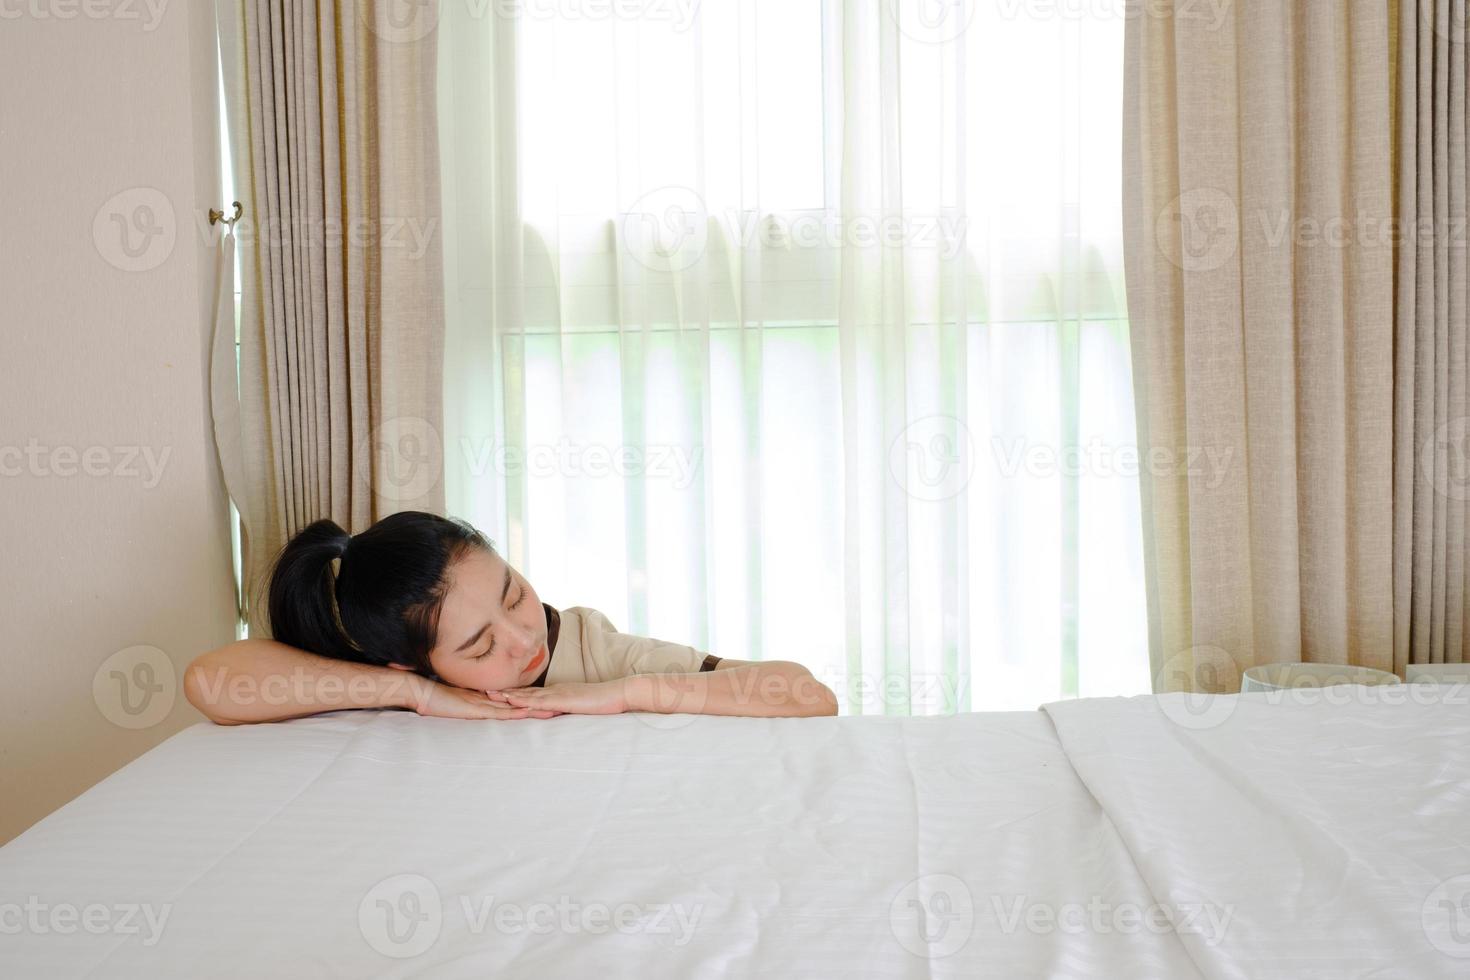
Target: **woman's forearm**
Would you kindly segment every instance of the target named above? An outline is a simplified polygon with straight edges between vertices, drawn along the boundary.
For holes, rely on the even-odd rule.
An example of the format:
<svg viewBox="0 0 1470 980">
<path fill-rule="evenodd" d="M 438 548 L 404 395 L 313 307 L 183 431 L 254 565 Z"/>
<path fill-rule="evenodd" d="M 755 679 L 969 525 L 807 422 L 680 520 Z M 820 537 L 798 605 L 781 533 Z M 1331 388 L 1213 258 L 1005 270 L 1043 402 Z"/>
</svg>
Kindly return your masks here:
<svg viewBox="0 0 1470 980">
<path fill-rule="evenodd" d="M 773 661 L 698 673 L 656 673 L 636 675 L 626 679 L 627 710 L 634 711 L 758 717 L 801 717 L 835 715 L 838 707 L 835 695 L 803 666 L 790 662 Z"/>
<path fill-rule="evenodd" d="M 411 673 L 319 656 L 272 640 L 248 638 L 200 656 L 186 669 L 183 686 L 187 700 L 210 720 L 224 725 L 276 721 L 343 709 L 389 707 L 418 708 L 414 685 L 433 683 Z"/>
</svg>

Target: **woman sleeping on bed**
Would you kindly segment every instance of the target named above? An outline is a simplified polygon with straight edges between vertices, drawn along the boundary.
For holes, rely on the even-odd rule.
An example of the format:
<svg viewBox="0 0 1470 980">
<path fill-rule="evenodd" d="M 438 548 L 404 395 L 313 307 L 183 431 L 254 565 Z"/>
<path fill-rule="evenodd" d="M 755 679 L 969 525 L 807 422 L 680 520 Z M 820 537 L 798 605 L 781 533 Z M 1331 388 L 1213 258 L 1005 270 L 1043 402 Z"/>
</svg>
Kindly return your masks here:
<svg viewBox="0 0 1470 980">
<path fill-rule="evenodd" d="M 275 639 L 245 639 L 196 658 L 185 674 L 185 695 L 203 714 L 221 725 L 272 721 L 349 708 L 397 707 L 432 716 L 468 719 L 550 718 L 560 714 L 609 714 L 632 711 L 777 717 L 836 714 L 836 698 L 803 667 L 793 662 L 750 662 L 716 658 L 689 647 L 618 632 L 600 612 L 582 606 L 560 610 L 542 603 L 528 581 L 497 554 L 491 544 L 466 522 L 409 510 L 388 516 L 354 537 L 330 520 L 316 520 L 288 543 L 276 563 L 269 586 L 269 614 Z"/>
</svg>

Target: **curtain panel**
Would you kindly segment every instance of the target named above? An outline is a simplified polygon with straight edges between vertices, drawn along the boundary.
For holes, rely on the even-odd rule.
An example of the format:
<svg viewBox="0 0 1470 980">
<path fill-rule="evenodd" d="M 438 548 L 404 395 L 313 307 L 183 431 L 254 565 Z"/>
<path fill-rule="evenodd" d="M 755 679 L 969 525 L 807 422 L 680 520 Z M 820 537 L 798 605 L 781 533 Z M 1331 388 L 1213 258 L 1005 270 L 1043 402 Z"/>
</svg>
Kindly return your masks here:
<svg viewBox="0 0 1470 980">
<path fill-rule="evenodd" d="M 1137 489 L 1118 195 L 1122 19 L 1035 14 L 992 5 L 733 0 L 729 3 L 616 5 L 599 15 L 445 4 L 434 9 L 440 46 L 447 321 L 445 445 L 448 505 L 492 533 L 550 601 L 599 607 L 622 629 L 681 640 L 729 657 L 801 660 L 838 691 L 847 712 L 898 713 L 1028 707 L 1063 695 L 1133 693 L 1148 686 Z"/>
<path fill-rule="evenodd" d="M 436 35 L 407 33 L 388 5 L 270 0 L 221 0 L 219 22 L 232 162 L 245 215 L 235 228 L 240 260 L 238 367 L 239 440 L 226 439 L 220 448 L 234 456 L 224 466 L 242 526 L 242 614 L 255 636 L 266 633 L 264 594 L 270 563 L 289 537 L 312 520 L 328 516 L 354 532 L 399 509 L 443 509 L 442 441 L 443 284 L 438 154 L 435 129 Z"/>
<path fill-rule="evenodd" d="M 1403 673 L 1407 664 L 1464 660 L 1466 638 L 1466 122 L 1465 3 L 1405 0 L 1399 3 L 1242 3 L 1219 30 L 1176 10 L 1130 21 L 1127 41 L 1124 182 L 1128 274 L 1140 440 L 1146 446 L 1221 446 L 1234 463 L 1218 487 L 1185 476 L 1143 484 L 1152 656 L 1158 690 L 1237 691 L 1242 670 L 1256 664 L 1297 660 L 1361 665 Z"/>
<path fill-rule="evenodd" d="M 1470 498 L 1470 407 L 1467 403 L 1467 303 L 1470 299 L 1470 280 L 1467 276 L 1467 123 L 1466 4 L 1461 0 L 1402 0 L 1397 9 L 1395 238 L 1394 569 L 1393 665 L 1400 672 L 1410 663 L 1464 663 L 1470 636 L 1467 626 L 1467 502 Z"/>
</svg>

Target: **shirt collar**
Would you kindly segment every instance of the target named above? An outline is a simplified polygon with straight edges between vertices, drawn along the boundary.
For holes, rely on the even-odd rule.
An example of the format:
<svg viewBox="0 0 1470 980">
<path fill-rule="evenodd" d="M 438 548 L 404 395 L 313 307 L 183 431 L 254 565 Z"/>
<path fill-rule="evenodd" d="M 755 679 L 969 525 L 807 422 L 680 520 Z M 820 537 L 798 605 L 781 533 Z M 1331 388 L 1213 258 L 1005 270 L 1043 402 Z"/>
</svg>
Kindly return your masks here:
<svg viewBox="0 0 1470 980">
<path fill-rule="evenodd" d="M 543 606 L 547 619 L 547 643 L 548 653 L 547 664 L 541 673 L 531 686 L 538 687 L 544 687 L 551 665 L 552 658 L 554 654 L 559 633 L 560 619 L 559 611 L 550 605 L 543 602 Z"/>
</svg>

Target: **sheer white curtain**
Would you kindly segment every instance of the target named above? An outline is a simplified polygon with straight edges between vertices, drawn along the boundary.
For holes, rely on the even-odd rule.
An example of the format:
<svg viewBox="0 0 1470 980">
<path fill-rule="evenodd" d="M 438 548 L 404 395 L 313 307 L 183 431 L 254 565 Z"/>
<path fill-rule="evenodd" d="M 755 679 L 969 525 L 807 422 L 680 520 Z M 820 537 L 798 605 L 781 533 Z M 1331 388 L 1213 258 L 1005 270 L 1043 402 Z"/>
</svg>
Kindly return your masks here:
<svg viewBox="0 0 1470 980">
<path fill-rule="evenodd" d="M 595 605 L 623 629 L 689 642 L 728 657 L 801 660 L 832 685 L 852 713 L 1021 708 L 1066 696 L 1149 690 L 1129 353 L 1120 254 L 1121 7 L 1101 15 L 1056 5 L 817 0 L 667 0 L 603 5 L 548 1 L 511 7 L 447 0 L 440 9 L 441 119 L 448 305 L 446 439 L 448 508 L 486 528 L 550 603 Z"/>
</svg>

